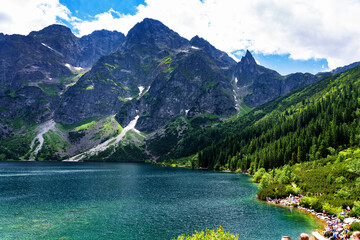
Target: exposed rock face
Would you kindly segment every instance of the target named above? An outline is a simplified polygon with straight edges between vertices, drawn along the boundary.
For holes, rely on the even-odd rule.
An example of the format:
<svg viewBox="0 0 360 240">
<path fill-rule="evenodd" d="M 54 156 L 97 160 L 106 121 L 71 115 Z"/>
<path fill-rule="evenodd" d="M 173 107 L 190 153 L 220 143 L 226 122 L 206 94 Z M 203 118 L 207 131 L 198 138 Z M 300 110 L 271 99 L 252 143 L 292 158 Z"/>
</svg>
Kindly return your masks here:
<svg viewBox="0 0 360 240">
<path fill-rule="evenodd" d="M 190 41 L 191 45 L 194 47 L 200 48 L 210 54 L 212 58 L 216 59 L 218 64 L 222 65 L 220 66 L 226 68 L 236 64 L 235 60 L 230 57 L 224 52 L 217 49 L 204 39 L 199 37 L 200 36 L 194 36 Z"/>
<path fill-rule="evenodd" d="M 340 73 L 355 67 L 359 65 L 360 65 L 360 60 L 359 62 L 355 62 L 345 66 L 341 67 L 339 67 L 331 71 L 331 74 L 335 74 Z"/>
<path fill-rule="evenodd" d="M 174 51 L 178 49 L 184 48 L 184 46 L 189 46 L 189 42 L 183 38 L 177 33 L 173 31 L 159 21 L 147 18 L 146 18 L 141 22 L 136 24 L 128 33 L 124 44 L 124 48 L 128 50 L 132 50 L 135 52 L 139 52 L 156 53 L 156 51 L 168 49 L 171 51 Z"/>
<path fill-rule="evenodd" d="M 125 38 L 122 33 L 105 31 L 96 31 L 89 35 L 79 38 L 75 37 L 69 28 L 61 25 L 52 25 L 37 32 L 31 32 L 28 36 L 16 35 L 0 35 L 0 121 L 14 120 L 20 118 L 28 122 L 35 123 L 39 123 L 49 120 L 52 116 L 54 110 L 58 104 L 61 93 L 67 89 L 66 85 L 73 81 L 75 74 L 70 70 L 70 66 L 76 66 L 89 67 L 101 57 L 115 51 L 120 48 Z"/>
<path fill-rule="evenodd" d="M 0 39 L 0 61 L 1 65 L 0 76 L 0 82 L 1 86 L 0 91 L 0 95 L 3 95 L 8 90 L 16 91 L 32 82 L 45 79 L 54 78 L 61 76 L 72 75 L 71 71 L 62 63 L 62 57 L 55 53 L 50 49 L 46 47 L 31 37 L 18 35 L 12 35 L 10 36 L 6 35 Z"/>
<path fill-rule="evenodd" d="M 56 80 L 62 76 L 73 76 L 72 72 L 63 64 L 61 56 L 53 53 L 53 51 L 32 38 L 27 36 L 14 35 L 10 36 L 6 35 L 0 41 L 0 121 L 9 121 L 20 118 L 30 122 L 37 123 L 45 121 L 50 117 L 51 113 L 49 109 L 54 99 L 52 94 L 49 95 L 40 87 L 51 86 L 51 89 L 57 89 L 58 81 Z"/>
<path fill-rule="evenodd" d="M 120 48 L 125 38 L 124 34 L 114 31 L 113 32 L 105 30 L 95 31 L 89 35 L 78 38 L 72 33 L 70 29 L 62 25 L 53 24 L 37 32 L 32 32 L 28 35 L 52 49 L 63 57 L 63 61 L 71 65 L 86 68 L 90 67 L 102 56 L 104 56 L 116 51 Z"/>
<path fill-rule="evenodd" d="M 293 90 L 315 82 L 320 79 L 315 76 L 307 73 L 306 74 L 300 73 L 291 74 L 286 76 L 282 76 L 274 70 L 271 70 L 257 64 L 255 60 L 248 50 L 246 54 L 236 66 L 234 74 L 237 80 L 237 87 L 242 89 L 242 97 L 244 97 L 244 102 L 251 107 L 256 107 L 277 97 L 288 93 Z"/>
<path fill-rule="evenodd" d="M 216 49 L 203 39 L 195 38 L 192 43 L 180 36 L 157 20 L 146 19 L 140 23 L 136 24 L 129 32 L 121 50 L 106 57 L 101 58 L 94 66 L 91 71 L 81 78 L 78 83 L 65 93 L 55 116 L 58 121 L 69 123 L 78 122 L 88 117 L 121 112 L 117 118 L 122 125 L 126 125 L 137 115 L 141 116 L 136 127 L 140 130 L 145 131 L 153 131 L 164 125 L 174 116 L 187 113 L 190 117 L 205 114 L 212 114 L 230 116 L 236 113 L 235 104 L 232 94 L 231 75 L 229 70 L 236 63 L 224 53 Z M 73 102 L 79 103 L 74 106 Z"/>
<path fill-rule="evenodd" d="M 232 94 L 231 76 L 215 65 L 213 60 L 205 51 L 199 50 L 189 49 L 187 53 L 181 53 L 174 56 L 174 62 L 164 71 L 159 74 L 153 81 L 149 87 L 149 91 L 142 97 L 124 106 L 116 118 L 121 122 L 127 123 L 136 115 L 140 115 L 137 127 L 140 131 L 153 131 L 165 125 L 171 118 L 181 114 L 185 114 L 191 118 L 199 115 L 210 114 L 230 116 L 236 113 L 235 104 Z"/>
</svg>

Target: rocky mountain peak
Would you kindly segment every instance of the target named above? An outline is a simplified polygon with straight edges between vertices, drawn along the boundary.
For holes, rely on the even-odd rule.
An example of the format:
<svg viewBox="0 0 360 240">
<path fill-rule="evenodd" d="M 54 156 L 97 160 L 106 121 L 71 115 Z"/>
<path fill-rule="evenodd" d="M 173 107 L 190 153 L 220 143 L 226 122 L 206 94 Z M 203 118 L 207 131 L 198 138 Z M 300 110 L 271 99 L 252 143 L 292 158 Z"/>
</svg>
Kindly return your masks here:
<svg viewBox="0 0 360 240">
<path fill-rule="evenodd" d="M 190 44 L 195 47 L 201 48 L 202 49 L 208 53 L 213 57 L 219 61 L 220 65 L 222 65 L 222 67 L 224 67 L 237 64 L 236 63 L 235 60 L 234 60 L 230 57 L 224 52 L 217 49 L 206 40 L 197 35 L 190 40 Z"/>
<path fill-rule="evenodd" d="M 69 28 L 63 25 L 57 24 L 52 24 L 39 31 L 32 31 L 29 35 L 34 37 L 45 36 L 64 36 L 75 37 L 72 32 Z"/>
<path fill-rule="evenodd" d="M 165 48 L 179 49 L 189 44 L 187 40 L 183 38 L 177 33 L 173 31 L 166 26 L 162 23 L 160 21 L 148 18 L 146 18 L 141 22 L 137 23 L 128 33 L 126 37 L 125 46 L 127 48 L 131 48 L 135 46 L 141 46 L 145 47 L 150 48 L 156 47 L 160 49 Z"/>
<path fill-rule="evenodd" d="M 96 30 L 91 33 L 91 34 L 83 36 L 82 38 L 89 37 L 103 37 L 115 35 L 120 36 L 123 38 L 125 38 L 125 35 L 122 33 L 115 30 L 116 31 L 111 31 L 103 29 L 101 30 Z"/>
<path fill-rule="evenodd" d="M 251 51 L 247 50 L 245 56 L 242 57 L 241 62 L 244 65 L 255 65 L 253 64 L 257 65 L 257 64 L 254 58 L 250 52 Z"/>
<path fill-rule="evenodd" d="M 200 47 L 211 46 L 211 44 L 209 42 L 202 38 L 197 35 L 191 39 L 190 42 L 193 46 Z"/>
</svg>

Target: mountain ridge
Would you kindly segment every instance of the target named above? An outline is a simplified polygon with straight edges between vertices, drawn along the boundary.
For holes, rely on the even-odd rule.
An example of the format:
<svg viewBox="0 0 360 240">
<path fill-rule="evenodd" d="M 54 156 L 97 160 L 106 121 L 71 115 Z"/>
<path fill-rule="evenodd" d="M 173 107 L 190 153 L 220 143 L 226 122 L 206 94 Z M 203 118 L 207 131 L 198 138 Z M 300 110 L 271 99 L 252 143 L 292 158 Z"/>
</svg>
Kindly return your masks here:
<svg viewBox="0 0 360 240">
<path fill-rule="evenodd" d="M 122 127 L 137 119 L 135 128 L 147 134 L 145 135 L 134 130 L 129 131 L 121 142 L 109 150 L 106 159 L 115 159 L 108 156 L 139 156 L 143 159 L 145 151 L 155 159 L 166 159 L 172 148 L 185 141 L 183 137 L 195 129 L 207 129 L 235 116 L 240 117 L 253 108 L 296 89 L 320 80 L 321 76 L 298 73 L 285 76 L 257 64 L 251 53 L 247 51 L 244 57 L 237 63 L 224 52 L 217 49 L 204 39 L 197 36 L 188 41 L 159 21 L 151 19 L 145 19 L 133 27 L 126 36 L 118 32 L 98 31 L 78 39 L 67 27 L 54 25 L 25 36 L 1 35 L 0 40 L 9 44 L 14 43 L 5 39 L 18 39 L 19 45 L 11 45 L 1 50 L 5 53 L 10 50 L 9 54 L 0 55 L 3 64 L 6 57 L 10 59 L 14 56 L 11 51 L 18 51 L 20 55 L 27 49 L 29 58 L 20 65 L 18 72 L 25 72 L 32 75 L 10 80 L 6 77 L 0 80 L 4 90 L 11 82 L 10 89 L 0 94 L 0 127 L 3 139 L 12 136 L 12 144 L 29 144 L 35 126 L 41 125 L 50 120 L 55 120 L 57 130 L 53 133 L 47 132 L 44 147 L 38 152 L 42 159 L 62 159 L 81 152 L 116 136 Z M 29 151 L 20 151 L 16 158 L 24 158 L 33 151 L 29 146 Z M 27 41 L 33 42 L 36 48 L 18 48 Z M 168 150 L 162 149 L 160 145 L 165 141 L 171 143 Z M 0 76 L 9 75 L 3 67 Z M 21 140 L 17 138 L 22 135 L 30 136 Z M 102 39 L 107 39 L 108 43 L 101 45 Z M 79 66 L 91 66 L 88 70 Z M 131 154 L 126 153 L 125 146 L 132 146 L 126 148 Z M 45 66 L 38 68 L 38 62 Z M 16 103 L 10 106 L 9 102 Z M 86 138 L 88 143 L 84 144 Z"/>
</svg>

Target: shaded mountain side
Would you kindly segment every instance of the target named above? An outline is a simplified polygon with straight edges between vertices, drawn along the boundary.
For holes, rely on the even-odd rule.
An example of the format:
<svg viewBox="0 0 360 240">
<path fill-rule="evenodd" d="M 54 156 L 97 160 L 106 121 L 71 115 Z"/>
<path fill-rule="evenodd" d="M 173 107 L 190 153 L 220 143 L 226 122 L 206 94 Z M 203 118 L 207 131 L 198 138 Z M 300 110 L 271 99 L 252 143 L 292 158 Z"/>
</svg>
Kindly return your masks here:
<svg viewBox="0 0 360 240">
<path fill-rule="evenodd" d="M 229 66 L 236 64 L 235 60 L 230 57 L 224 52 L 217 49 L 204 39 L 198 36 L 194 36 L 190 41 L 190 44 L 194 47 L 203 49 L 205 51 L 209 54 L 210 54 L 213 59 L 215 59 L 220 66 L 221 67 L 225 68 L 229 68 Z"/>
<path fill-rule="evenodd" d="M 180 114 L 184 114 L 191 118 L 205 114 L 214 114 L 220 116 L 231 116 L 236 113 L 235 102 L 232 93 L 232 86 L 229 80 L 232 76 L 228 73 L 224 72 L 220 75 L 218 66 L 209 64 L 212 60 L 206 52 L 199 50 L 189 49 L 187 53 L 180 53 L 172 57 L 172 61 L 168 68 L 160 73 L 149 87 L 145 95 L 138 99 L 134 100 L 122 108 L 117 116 L 118 121 L 125 123 L 129 121 L 136 115 L 140 116 L 136 129 L 147 132 L 151 132 L 160 128 L 165 125 L 174 117 Z"/>
<path fill-rule="evenodd" d="M 52 118 L 54 110 L 56 109 L 62 94 L 78 80 L 87 70 L 78 66 L 89 67 L 103 55 L 106 55 L 120 48 L 125 37 L 122 33 L 105 31 L 96 31 L 79 39 L 73 34 L 69 28 L 59 25 L 52 25 L 37 32 L 31 32 L 28 36 L 16 35 L 5 35 L 1 34 L 0 39 L 0 121 L 2 126 L 0 130 L 2 139 L 17 132 L 16 127 L 13 121 L 24 121 L 33 124 L 43 123 Z"/>
<path fill-rule="evenodd" d="M 16 91 L 27 85 L 40 80 L 49 80 L 63 76 L 70 76 L 74 74 L 64 65 L 62 57 L 58 54 L 54 54 L 53 51 L 31 37 L 18 35 L 5 35 L 0 41 L 0 60 L 1 64 L 0 73 L 0 82 L 1 86 L 0 91 L 0 95 L 4 95 L 9 91 Z"/>
<path fill-rule="evenodd" d="M 340 73 L 355 67 L 359 65 L 360 65 L 360 60 L 359 62 L 355 62 L 351 64 L 341 67 L 339 67 L 331 71 L 332 74 L 335 74 Z"/>
<path fill-rule="evenodd" d="M 156 130 L 163 126 L 173 117 L 186 112 L 191 116 L 202 114 L 212 114 L 230 116 L 236 113 L 233 89 L 231 82 L 232 76 L 230 70 L 236 63 L 225 57 L 223 53 L 211 46 L 204 40 L 198 40 L 207 43 L 205 49 L 193 46 L 189 41 L 183 38 L 160 22 L 152 19 L 146 19 L 140 23 L 136 24 L 128 33 L 122 49 L 115 53 L 100 59 L 89 72 L 82 77 L 77 83 L 65 93 L 55 114 L 55 120 L 65 123 L 75 123 L 83 120 L 88 117 L 99 116 L 105 114 L 118 113 L 117 118 L 121 125 L 126 125 L 139 114 L 140 118 L 136 126 L 139 130 L 148 132 Z M 70 104 L 77 101 L 76 105 Z"/>
<path fill-rule="evenodd" d="M 78 38 L 72 33 L 70 29 L 62 25 L 53 24 L 39 31 L 33 31 L 28 35 L 53 50 L 53 51 L 58 53 L 63 57 L 63 61 L 73 66 L 88 68 L 92 66 L 101 56 L 107 55 L 120 49 L 125 38 L 124 34 L 116 31 L 111 31 L 105 30 L 95 31 L 88 35 Z"/>
</svg>

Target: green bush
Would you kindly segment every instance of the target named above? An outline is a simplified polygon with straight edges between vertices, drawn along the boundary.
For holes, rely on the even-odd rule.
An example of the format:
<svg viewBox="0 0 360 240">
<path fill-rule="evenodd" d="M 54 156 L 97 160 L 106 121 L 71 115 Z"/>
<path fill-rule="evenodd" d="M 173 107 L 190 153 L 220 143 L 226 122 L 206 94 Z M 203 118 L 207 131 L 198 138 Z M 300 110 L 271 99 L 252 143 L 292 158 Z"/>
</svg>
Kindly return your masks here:
<svg viewBox="0 0 360 240">
<path fill-rule="evenodd" d="M 339 184 L 343 184 L 347 182 L 347 179 L 343 176 L 341 176 L 337 178 L 336 177 L 335 182 Z"/>
<path fill-rule="evenodd" d="M 284 198 L 288 196 L 288 195 L 286 192 L 285 185 L 281 184 L 274 184 L 266 188 L 260 189 L 257 194 L 257 197 L 262 200 L 264 200 L 267 198 L 265 197 L 276 198 Z"/>
<path fill-rule="evenodd" d="M 351 226 L 351 230 L 354 231 L 360 231 L 360 223 L 358 222 L 354 222 L 349 226 Z"/>
<path fill-rule="evenodd" d="M 343 210 L 342 209 L 341 207 L 336 207 L 326 202 L 326 203 L 323 204 L 323 209 L 328 213 L 332 215 L 338 213 L 339 213 Z"/>
<path fill-rule="evenodd" d="M 349 212 L 348 213 L 349 217 L 357 217 L 356 213 L 352 210 Z"/>
<path fill-rule="evenodd" d="M 267 171 L 263 168 L 260 168 L 254 175 L 253 180 L 254 182 L 259 183 L 263 176 L 266 172 Z"/>
<path fill-rule="evenodd" d="M 298 195 L 301 191 L 301 189 L 300 188 L 296 186 L 297 185 L 293 183 L 291 184 L 286 186 L 286 192 L 289 196 L 289 194 Z"/>
<path fill-rule="evenodd" d="M 265 173 L 265 175 L 264 173 L 260 181 L 259 188 L 262 189 L 267 187 L 271 185 L 272 183 L 273 185 L 273 180 L 271 175 L 269 173 Z"/>
<path fill-rule="evenodd" d="M 301 206 L 305 208 L 310 208 L 311 198 L 309 197 L 303 197 L 302 199 L 301 197 L 300 206 Z"/>
<path fill-rule="evenodd" d="M 357 177 L 355 184 L 358 189 L 360 189 L 360 176 L 358 179 Z"/>
<path fill-rule="evenodd" d="M 358 175 L 360 175 L 360 159 L 356 159 L 356 160 L 351 162 L 347 167 L 347 169 L 349 172 L 354 173 Z"/>
<path fill-rule="evenodd" d="M 239 239 L 238 235 L 235 236 L 234 234 L 227 232 L 220 226 L 216 231 L 214 230 L 212 230 L 206 229 L 206 232 L 203 231 L 199 232 L 195 231 L 195 232 L 196 233 L 191 236 L 187 235 L 189 236 L 182 235 L 177 238 L 172 239 L 175 240 L 237 240 Z"/>
<path fill-rule="evenodd" d="M 304 197 L 301 199 L 300 206 L 312 209 L 318 212 L 322 211 L 323 209 L 323 207 L 321 203 L 317 198 L 313 197 Z"/>
<path fill-rule="evenodd" d="M 340 154 L 337 159 L 336 162 L 343 162 L 345 160 L 345 156 L 341 154 Z"/>
<path fill-rule="evenodd" d="M 296 176 L 292 173 L 292 170 L 290 166 L 288 165 L 286 165 L 284 166 L 279 178 L 279 182 L 285 184 L 287 184 L 294 180 L 295 180 Z"/>
<path fill-rule="evenodd" d="M 338 218 L 342 221 L 344 221 L 345 217 L 344 215 L 340 215 L 339 213 Z"/>
<path fill-rule="evenodd" d="M 332 174 L 330 173 L 327 178 L 329 184 L 332 184 L 334 182 L 334 178 Z"/>
<path fill-rule="evenodd" d="M 356 217 L 360 217 L 360 201 L 356 201 L 355 203 L 354 201 L 354 205 L 352 209 L 352 210 L 356 216 Z"/>
<path fill-rule="evenodd" d="M 336 196 L 341 198 L 344 199 L 348 199 L 351 195 L 348 190 L 347 188 L 343 188 L 341 189 L 337 192 Z"/>
</svg>

